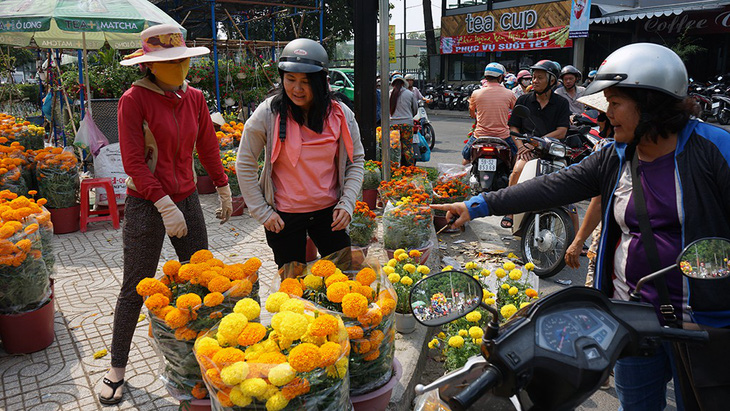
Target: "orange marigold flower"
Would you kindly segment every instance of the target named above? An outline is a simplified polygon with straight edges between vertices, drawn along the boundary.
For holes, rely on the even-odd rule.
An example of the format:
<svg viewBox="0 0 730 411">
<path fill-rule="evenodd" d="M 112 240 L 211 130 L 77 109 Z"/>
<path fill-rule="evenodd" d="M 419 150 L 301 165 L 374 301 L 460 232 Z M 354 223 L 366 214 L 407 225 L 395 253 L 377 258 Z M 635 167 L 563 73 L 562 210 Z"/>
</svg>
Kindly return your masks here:
<svg viewBox="0 0 730 411">
<path fill-rule="evenodd" d="M 249 277 L 256 273 L 262 264 L 259 258 L 253 257 L 246 261 L 243 265 L 243 274 L 245 277 Z"/>
<path fill-rule="evenodd" d="M 165 294 L 169 293 L 169 289 L 162 283 L 158 280 L 153 278 L 146 278 L 141 280 L 136 287 L 136 290 L 139 295 L 143 297 L 147 297 L 157 293 Z"/>
<path fill-rule="evenodd" d="M 252 291 L 253 286 L 252 282 L 247 279 L 239 280 L 232 281 L 231 286 L 229 290 L 229 296 L 236 298 L 248 296 Z"/>
<path fill-rule="evenodd" d="M 359 317 L 363 315 L 367 312 L 368 308 L 368 302 L 366 297 L 361 294 L 357 293 L 348 293 L 343 297 L 342 302 L 342 311 L 344 315 L 351 318 L 355 318 Z"/>
<path fill-rule="evenodd" d="M 380 352 L 379 349 L 376 349 L 369 352 L 363 356 L 363 360 L 368 361 L 372 361 L 376 359 L 380 356 Z"/>
<path fill-rule="evenodd" d="M 525 290 L 525 295 L 528 297 L 533 298 L 538 296 L 538 292 L 533 289 L 529 288 Z"/>
<path fill-rule="evenodd" d="M 210 258 L 204 263 L 209 267 L 217 267 L 224 268 L 226 265 L 220 260 L 216 258 Z"/>
<path fill-rule="evenodd" d="M 303 293 L 302 287 L 299 281 L 295 279 L 291 278 L 287 278 L 282 281 L 279 291 L 292 295 L 299 297 L 302 297 Z"/>
<path fill-rule="evenodd" d="M 170 260 L 172 261 L 167 261 L 163 266 L 162 270 L 165 275 L 170 277 L 171 278 L 175 278 L 178 272 L 181 267 L 181 263 L 175 260 Z"/>
<path fill-rule="evenodd" d="M 214 365 L 207 368 L 205 373 L 212 385 L 219 390 L 226 388 L 227 386 L 222 380 L 220 375 L 220 371 Z"/>
<path fill-rule="evenodd" d="M 358 326 L 349 326 L 351 327 L 347 327 L 348 336 L 350 340 L 360 339 L 364 337 L 364 332 L 362 328 Z"/>
<path fill-rule="evenodd" d="M 216 312 L 212 312 L 209 316 L 209 318 L 214 319 L 222 318 L 222 316 L 223 316 L 221 311 L 214 311 Z"/>
<path fill-rule="evenodd" d="M 196 264 L 183 264 L 179 269 L 177 275 L 179 282 L 186 282 L 190 281 L 193 277 L 202 271 Z"/>
<path fill-rule="evenodd" d="M 165 322 L 170 328 L 175 329 L 184 326 L 189 321 L 190 317 L 187 311 L 184 311 L 177 308 L 173 308 L 165 317 Z"/>
<path fill-rule="evenodd" d="M 352 291 L 354 291 L 366 297 L 366 298 L 370 303 L 373 299 L 374 293 L 374 291 L 370 286 L 366 285 L 363 285 L 359 286 Z"/>
<path fill-rule="evenodd" d="M 228 392 L 224 391 L 218 391 L 216 395 L 219 401 L 223 407 L 233 407 L 234 405 L 230 398 L 229 393 L 230 395 L 230 389 L 229 387 Z"/>
<path fill-rule="evenodd" d="M 203 302 L 205 306 L 209 307 L 213 307 L 218 305 L 222 303 L 224 299 L 224 297 L 222 293 L 218 292 L 212 292 L 205 296 Z"/>
<path fill-rule="evenodd" d="M 385 298 L 377 301 L 377 303 L 380 308 L 383 316 L 386 316 L 393 312 L 396 306 L 396 302 L 394 299 L 390 298 Z"/>
<path fill-rule="evenodd" d="M 34 233 L 39 229 L 39 225 L 36 223 L 34 223 L 27 226 L 24 231 L 26 235 L 29 235 Z"/>
<path fill-rule="evenodd" d="M 309 331 L 312 336 L 319 337 L 325 336 L 336 333 L 338 331 L 339 325 L 337 318 L 328 314 L 324 314 L 317 317 L 311 324 L 309 328 Z"/>
<path fill-rule="evenodd" d="M 239 280 L 245 278 L 243 271 L 242 264 L 235 264 L 229 265 L 224 267 L 221 274 L 226 277 L 232 280 Z"/>
<path fill-rule="evenodd" d="M 259 323 L 249 322 L 244 328 L 242 332 L 238 335 L 237 341 L 240 346 L 250 346 L 255 344 L 262 340 L 266 335 L 267 332 L 266 327 Z"/>
<path fill-rule="evenodd" d="M 230 347 L 228 348 L 224 348 L 219 351 L 213 356 L 212 361 L 221 369 L 227 366 L 235 363 L 241 361 L 245 361 L 245 356 L 244 352 L 237 348 Z"/>
<path fill-rule="evenodd" d="M 159 318 L 163 320 L 164 320 L 168 313 L 176 308 L 170 305 L 169 305 L 159 309 L 158 311 L 154 312 L 153 313 Z"/>
<path fill-rule="evenodd" d="M 175 331 L 175 338 L 180 341 L 187 341 L 194 340 L 197 336 L 197 332 L 188 328 L 183 326 L 184 327 L 177 328 Z"/>
<path fill-rule="evenodd" d="M 282 387 L 281 392 L 284 397 L 288 400 L 292 400 L 298 396 L 306 394 L 310 391 L 310 385 L 308 381 L 304 378 L 296 377 L 290 382 Z"/>
<path fill-rule="evenodd" d="M 196 251 L 191 257 L 190 259 L 190 263 L 193 264 L 203 263 L 213 258 L 215 258 L 214 257 L 211 251 L 203 249 L 203 250 Z"/>
<path fill-rule="evenodd" d="M 333 342 L 327 342 L 319 347 L 320 353 L 320 367 L 325 367 L 333 365 L 340 357 L 342 353 L 342 348 L 339 343 Z"/>
<path fill-rule="evenodd" d="M 356 276 L 356 280 L 361 284 L 365 286 L 369 286 L 376 279 L 376 275 L 373 269 L 366 267 L 359 271 Z"/>
<path fill-rule="evenodd" d="M 382 320 L 382 312 L 380 308 L 375 307 L 370 309 L 365 313 L 357 318 L 359 322 L 365 326 L 377 326 Z"/>
<path fill-rule="evenodd" d="M 319 347 L 310 343 L 302 343 L 293 348 L 290 352 L 289 357 L 289 362 L 293 369 L 298 372 L 307 372 L 311 371 L 319 365 Z"/>
<path fill-rule="evenodd" d="M 215 345 L 208 345 L 204 346 L 197 347 L 195 353 L 198 360 L 206 369 L 210 369 L 216 367 L 212 360 L 215 354 L 223 349 L 219 346 Z"/>
<path fill-rule="evenodd" d="M 208 282 L 208 289 L 212 292 L 218 292 L 223 293 L 229 290 L 232 286 L 231 281 L 227 278 L 223 276 L 217 276 Z"/>
<path fill-rule="evenodd" d="M 328 287 L 337 282 L 346 282 L 350 279 L 345 275 L 340 273 L 337 273 L 332 275 L 325 279 L 325 283 L 326 287 Z"/>
<path fill-rule="evenodd" d="M 188 293 L 178 297 L 176 301 L 176 307 L 182 310 L 187 310 L 192 311 L 198 309 L 202 303 L 202 300 L 200 296 L 194 293 Z"/>
<path fill-rule="evenodd" d="M 375 330 L 370 333 L 370 335 L 369 342 L 370 340 L 372 346 L 378 346 L 382 343 L 385 338 L 385 334 L 380 330 Z"/>
<path fill-rule="evenodd" d="M 337 303 L 341 303 L 344 296 L 350 292 L 350 287 L 346 283 L 338 282 L 331 285 L 327 290 L 327 298 L 332 302 Z"/>
<path fill-rule="evenodd" d="M 207 390 L 202 382 L 198 382 L 193 388 L 191 392 L 192 395 L 197 399 L 204 399 L 207 395 Z"/>
<path fill-rule="evenodd" d="M 336 267 L 333 262 L 328 260 L 321 259 L 314 263 L 311 269 L 312 274 L 322 277 L 326 278 L 335 273 Z"/>
<path fill-rule="evenodd" d="M 371 344 L 369 340 L 367 339 L 354 339 L 356 340 L 351 340 L 351 343 L 352 349 L 355 353 L 362 354 L 369 352 L 371 349 Z"/>
<path fill-rule="evenodd" d="M 162 294 L 158 293 L 154 294 L 146 299 L 144 304 L 150 311 L 155 312 L 159 310 L 164 307 L 169 305 L 169 298 Z"/>
</svg>

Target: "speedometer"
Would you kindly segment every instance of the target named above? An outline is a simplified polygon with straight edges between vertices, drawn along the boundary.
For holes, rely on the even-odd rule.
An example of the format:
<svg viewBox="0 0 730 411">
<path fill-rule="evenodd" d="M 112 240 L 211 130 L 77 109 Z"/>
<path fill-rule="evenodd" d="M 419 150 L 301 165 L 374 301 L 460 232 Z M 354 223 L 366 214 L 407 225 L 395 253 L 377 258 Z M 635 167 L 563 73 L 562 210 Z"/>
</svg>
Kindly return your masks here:
<svg viewBox="0 0 730 411">
<path fill-rule="evenodd" d="M 541 323 L 539 332 L 540 338 L 538 345 L 546 349 L 570 356 L 575 356 L 574 342 L 581 336 L 580 331 L 571 318 L 563 315 L 553 315 L 543 319 Z"/>
</svg>

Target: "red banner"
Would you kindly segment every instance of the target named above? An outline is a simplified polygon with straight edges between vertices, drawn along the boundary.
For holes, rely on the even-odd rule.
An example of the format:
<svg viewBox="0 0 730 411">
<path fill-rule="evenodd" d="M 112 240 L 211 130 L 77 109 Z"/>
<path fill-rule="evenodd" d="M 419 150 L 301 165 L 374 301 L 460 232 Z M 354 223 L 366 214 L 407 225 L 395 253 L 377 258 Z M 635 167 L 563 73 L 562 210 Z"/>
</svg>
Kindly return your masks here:
<svg viewBox="0 0 730 411">
<path fill-rule="evenodd" d="M 496 32 L 450 37 L 441 36 L 441 54 L 457 54 L 485 52 L 522 51 L 544 49 L 567 48 L 572 46 L 572 40 L 568 38 L 569 30 L 567 26 L 561 26 L 541 29 L 519 30 L 504 32 Z"/>
</svg>

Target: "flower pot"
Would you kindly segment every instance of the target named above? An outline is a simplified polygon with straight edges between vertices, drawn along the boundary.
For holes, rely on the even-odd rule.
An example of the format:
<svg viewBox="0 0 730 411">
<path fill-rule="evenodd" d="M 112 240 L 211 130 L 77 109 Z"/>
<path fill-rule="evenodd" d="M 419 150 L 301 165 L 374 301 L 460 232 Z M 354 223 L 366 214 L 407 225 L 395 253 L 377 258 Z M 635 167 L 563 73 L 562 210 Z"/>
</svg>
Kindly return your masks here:
<svg viewBox="0 0 730 411">
<path fill-rule="evenodd" d="M 421 252 L 421 257 L 416 260 L 418 264 L 425 264 L 430 254 L 433 244 L 430 240 L 424 247 L 416 249 Z M 393 249 L 385 249 L 386 253 L 387 253 L 388 259 L 393 259 L 395 250 Z M 408 251 L 410 250 L 405 250 Z"/>
<path fill-rule="evenodd" d="M 376 209 L 377 205 L 378 196 L 378 192 L 377 189 L 363 189 L 362 195 L 363 201 L 367 203 L 368 207 L 372 210 Z"/>
<path fill-rule="evenodd" d="M 234 216 L 239 216 L 243 215 L 243 211 L 245 207 L 245 203 L 243 198 L 244 197 L 241 196 L 237 197 L 232 197 L 232 201 L 233 211 L 231 215 Z"/>
<path fill-rule="evenodd" d="M 402 314 L 395 312 L 396 326 L 396 331 L 402 334 L 407 334 L 415 331 L 417 323 L 415 317 L 411 314 Z"/>
<path fill-rule="evenodd" d="M 366 394 L 351 397 L 351 401 L 353 405 L 354 411 L 384 411 L 388 406 L 393 389 L 400 379 L 402 372 L 402 368 L 400 363 L 397 358 L 394 357 L 393 362 L 393 373 L 391 379 L 384 385 L 378 389 Z"/>
<path fill-rule="evenodd" d="M 438 232 L 445 226 L 446 226 L 448 221 L 445 216 L 441 216 L 435 215 L 434 218 L 434 226 L 436 231 Z M 455 228 L 451 227 L 445 229 L 440 233 L 455 233 L 460 232 L 463 230 L 460 228 Z"/>
<path fill-rule="evenodd" d="M 17 314 L 4 315 L 0 315 L 0 338 L 5 351 L 12 354 L 27 354 L 42 350 L 51 345 L 54 339 L 54 303 L 55 299 L 53 291 L 49 300 L 44 305 L 37 309 L 29 312 Z"/>
<path fill-rule="evenodd" d="M 211 399 L 195 399 L 191 400 L 184 405 L 181 403 L 180 409 L 184 409 L 190 411 L 211 411 Z"/>
<path fill-rule="evenodd" d="M 198 176 L 196 185 L 199 194 L 211 194 L 216 192 L 216 188 L 212 180 L 209 176 Z"/>
<path fill-rule="evenodd" d="M 75 205 L 75 206 L 63 208 L 49 208 L 53 225 L 54 234 L 63 234 L 75 232 L 79 230 L 80 212 L 80 205 Z"/>
<path fill-rule="evenodd" d="M 307 236 L 306 251 L 306 262 L 311 262 L 317 259 L 318 252 L 317 248 L 314 243 L 309 236 L 308 238 Z"/>
</svg>

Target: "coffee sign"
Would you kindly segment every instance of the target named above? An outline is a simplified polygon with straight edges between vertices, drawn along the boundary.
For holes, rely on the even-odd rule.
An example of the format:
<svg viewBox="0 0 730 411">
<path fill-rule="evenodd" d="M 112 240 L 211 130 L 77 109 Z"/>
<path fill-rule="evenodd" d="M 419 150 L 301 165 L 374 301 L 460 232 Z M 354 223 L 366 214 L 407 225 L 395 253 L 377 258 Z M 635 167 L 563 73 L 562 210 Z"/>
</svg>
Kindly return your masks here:
<svg viewBox="0 0 730 411">
<path fill-rule="evenodd" d="M 655 17 L 647 20 L 641 27 L 645 32 L 662 35 L 667 35 L 678 36 L 686 32 L 691 35 L 725 33 L 730 32 L 730 7 L 726 6 L 719 11 L 711 12 L 684 12 L 678 15 Z"/>
</svg>

